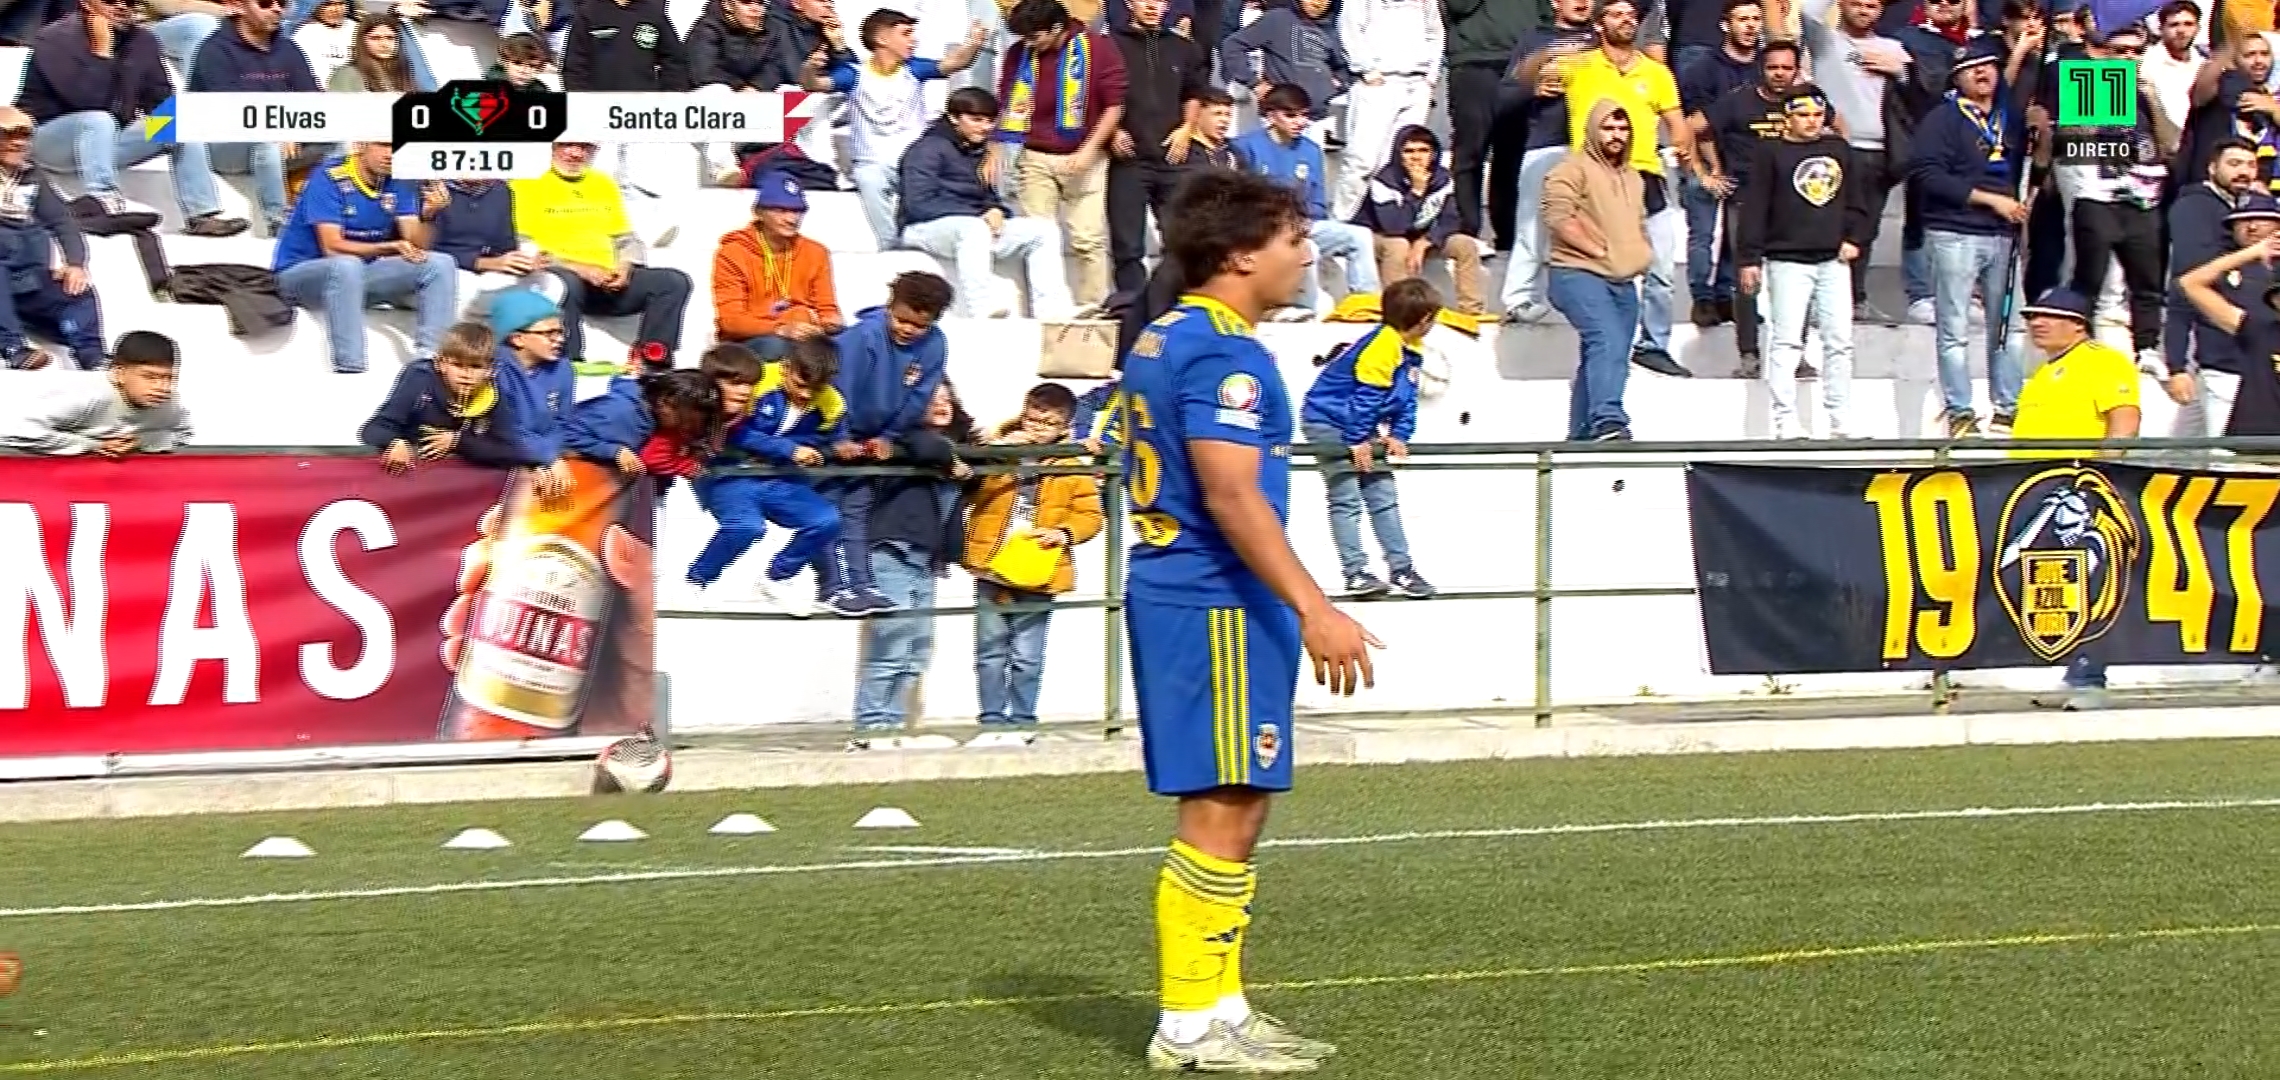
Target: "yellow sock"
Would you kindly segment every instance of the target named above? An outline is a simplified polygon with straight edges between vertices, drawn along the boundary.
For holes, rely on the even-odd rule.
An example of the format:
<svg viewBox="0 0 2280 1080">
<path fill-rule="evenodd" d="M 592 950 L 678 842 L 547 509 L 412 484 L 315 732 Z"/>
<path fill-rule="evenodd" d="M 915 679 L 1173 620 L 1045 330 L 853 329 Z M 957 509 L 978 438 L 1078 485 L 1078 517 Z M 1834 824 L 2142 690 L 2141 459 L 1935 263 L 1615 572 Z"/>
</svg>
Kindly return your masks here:
<svg viewBox="0 0 2280 1080">
<path fill-rule="evenodd" d="M 1176 839 L 1171 844 L 1159 875 L 1156 908 L 1161 964 L 1162 1008 L 1169 1013 L 1204 1013 L 1213 1010 L 1233 978 L 1240 987 L 1237 953 L 1256 881 L 1250 865 L 1216 858 Z"/>
</svg>

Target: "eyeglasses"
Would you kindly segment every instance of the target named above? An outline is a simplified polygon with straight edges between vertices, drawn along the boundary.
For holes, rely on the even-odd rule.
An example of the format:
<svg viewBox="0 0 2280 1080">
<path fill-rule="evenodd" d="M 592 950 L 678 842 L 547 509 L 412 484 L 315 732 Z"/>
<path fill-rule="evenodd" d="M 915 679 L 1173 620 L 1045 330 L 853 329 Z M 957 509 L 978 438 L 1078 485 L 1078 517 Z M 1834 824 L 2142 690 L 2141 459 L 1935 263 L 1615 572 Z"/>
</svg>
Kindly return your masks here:
<svg viewBox="0 0 2280 1080">
<path fill-rule="evenodd" d="M 29 139 L 33 133 L 33 128 L 29 126 L 10 126 L 8 127 L 0 127 L 0 140 L 9 141 L 16 141 Z"/>
<path fill-rule="evenodd" d="M 524 329 L 521 333 L 553 339 L 563 339 L 566 335 L 565 328 L 557 327 L 549 329 Z"/>
<path fill-rule="evenodd" d="M 249 0 L 252 7 L 261 10 L 274 10 L 284 7 L 283 0 Z"/>
</svg>

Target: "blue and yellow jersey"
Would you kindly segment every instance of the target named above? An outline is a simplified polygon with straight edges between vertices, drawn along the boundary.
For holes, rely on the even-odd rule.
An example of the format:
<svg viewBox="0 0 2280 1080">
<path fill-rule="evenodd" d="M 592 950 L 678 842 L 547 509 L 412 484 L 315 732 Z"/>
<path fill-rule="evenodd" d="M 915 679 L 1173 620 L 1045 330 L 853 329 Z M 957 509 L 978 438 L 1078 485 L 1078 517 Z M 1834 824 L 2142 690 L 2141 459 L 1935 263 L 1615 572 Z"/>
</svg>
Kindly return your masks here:
<svg viewBox="0 0 2280 1080">
<path fill-rule="evenodd" d="M 1076 397 L 1077 405 L 1073 421 L 1073 439 L 1080 442 L 1097 436 L 1104 445 L 1122 445 L 1122 434 L 1117 413 L 1123 407 L 1122 382 L 1113 380 Z"/>
<path fill-rule="evenodd" d="M 755 385 L 751 411 L 728 427 L 725 440 L 731 451 L 741 451 L 770 464 L 791 465 L 793 451 L 804 446 L 822 450 L 832 442 L 846 409 L 838 391 L 828 384 L 815 388 L 807 408 L 792 404 L 783 386 L 783 364 L 771 363 L 764 366 L 761 377 Z"/>
<path fill-rule="evenodd" d="M 1418 382 L 1423 356 L 1391 328 L 1382 325 L 1334 354 L 1319 370 L 1302 404 L 1302 423 L 1337 426 L 1346 446 L 1358 446 L 1371 440 L 1382 426 L 1396 440 L 1407 442 L 1414 433 L 1418 398 Z"/>
<path fill-rule="evenodd" d="M 1206 297 L 1191 295 L 1141 333 L 1127 359 L 1122 385 L 1129 421 L 1128 488 L 1138 541 L 1133 548 L 1127 591 L 1133 598 L 1198 608 L 1281 604 L 1278 598 L 1245 566 L 1208 513 L 1187 444 L 1192 440 L 1219 441 L 1260 448 L 1259 486 L 1279 519 L 1287 522 L 1292 408 L 1273 356 L 1254 336 L 1251 325 L 1229 307 Z"/>
</svg>

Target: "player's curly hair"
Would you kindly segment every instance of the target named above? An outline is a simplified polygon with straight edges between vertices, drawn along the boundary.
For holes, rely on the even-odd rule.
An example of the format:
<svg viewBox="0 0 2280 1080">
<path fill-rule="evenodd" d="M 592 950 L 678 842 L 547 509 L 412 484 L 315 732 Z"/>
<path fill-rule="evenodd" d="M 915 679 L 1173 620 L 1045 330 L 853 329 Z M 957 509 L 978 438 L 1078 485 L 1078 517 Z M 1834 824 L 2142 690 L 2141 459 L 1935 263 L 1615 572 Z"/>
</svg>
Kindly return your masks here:
<svg viewBox="0 0 2280 1080">
<path fill-rule="evenodd" d="M 1231 257 L 1264 249 L 1287 229 L 1302 227 L 1309 217 L 1296 189 L 1278 180 L 1233 170 L 1206 170 L 1195 173 L 1179 187 L 1161 220 L 1164 252 L 1177 265 L 1183 288 L 1197 288 L 1223 271 Z"/>
</svg>

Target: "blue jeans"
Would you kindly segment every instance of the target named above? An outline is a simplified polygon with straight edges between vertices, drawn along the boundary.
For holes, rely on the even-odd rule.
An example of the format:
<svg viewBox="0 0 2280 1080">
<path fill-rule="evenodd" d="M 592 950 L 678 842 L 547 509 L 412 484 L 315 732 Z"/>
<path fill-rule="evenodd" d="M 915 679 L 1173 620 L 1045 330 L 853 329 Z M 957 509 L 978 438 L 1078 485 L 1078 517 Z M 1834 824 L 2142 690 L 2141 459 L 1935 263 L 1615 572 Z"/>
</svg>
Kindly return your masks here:
<svg viewBox="0 0 2280 1080">
<path fill-rule="evenodd" d="M 323 312 L 335 371 L 344 374 L 366 371 L 364 312 L 374 300 L 399 302 L 410 297 L 415 305 L 415 351 L 419 358 L 432 358 L 442 335 L 456 316 L 457 265 L 450 259 L 434 253 L 416 263 L 394 256 L 366 260 L 350 255 L 332 255 L 295 264 L 276 274 L 280 295 L 287 303 Z"/>
<path fill-rule="evenodd" d="M 1554 266 L 1549 269 L 1549 302 L 1573 326 L 1579 338 L 1580 353 L 1576 374 L 1571 380 L 1569 439 L 1588 440 L 1599 430 L 1612 426 L 1629 427 L 1622 399 L 1628 371 L 1632 339 L 1637 329 L 1640 308 L 1639 289 L 1633 281 L 1614 282 L 1583 270 Z"/>
<path fill-rule="evenodd" d="M 1989 360 L 1990 396 L 1996 414 L 2013 413 L 2024 377 L 2019 348 L 2025 333 L 2014 313 L 2012 333 L 2002 334 L 2004 290 L 2012 271 L 2013 241 L 2009 237 L 1958 233 L 1929 228 L 1925 245 L 1933 278 L 1938 372 L 1944 406 L 1949 415 L 1972 411 L 1973 389 L 1969 367 L 1968 328 L 1970 305 L 1975 288 L 1983 300 L 1988 313 L 1985 328 Z"/>
<path fill-rule="evenodd" d="M 80 370 L 101 370 L 105 364 L 105 345 L 96 290 L 90 287 L 76 296 L 67 295 L 52 275 L 42 272 L 38 286 L 30 291 L 12 293 L 0 286 L 0 353 L 12 353 L 26 345 L 26 328 L 41 332 L 64 345 Z"/>
<path fill-rule="evenodd" d="M 905 724 L 910 699 L 931 662 L 934 636 L 934 616 L 895 614 L 866 619 L 854 712 L 857 729 L 899 727 Z M 871 560 L 880 590 L 903 612 L 932 608 L 936 597 L 933 556 L 901 541 L 880 541 L 873 547 Z"/>
<path fill-rule="evenodd" d="M 1736 274 L 1732 259 L 1718 258 L 1724 247 L 1716 243 L 1721 201 L 1690 172 L 1681 173 L 1680 199 L 1686 225 L 1686 269 L 1691 295 L 1694 300 L 1733 301 L 1736 289 Z M 1702 47 L 1689 45 L 1688 51 Z"/>
<path fill-rule="evenodd" d="M 437 83 L 425 57 L 415 25 L 399 17 L 396 21 L 399 45 L 411 72 L 416 91 L 431 91 L 437 88 Z M 312 18 L 323 0 L 290 0 L 280 31 L 281 36 L 289 37 Z M 558 45 L 554 51 L 557 58 L 562 54 Z"/>
<path fill-rule="evenodd" d="M 210 165 L 215 172 L 236 175 L 250 175 L 254 182 L 257 203 L 264 221 L 274 231 L 286 219 L 290 209 L 287 201 L 284 152 L 282 144 L 265 142 L 248 144 L 215 143 L 208 146 Z"/>
<path fill-rule="evenodd" d="M 1309 239 L 1317 256 L 1317 265 L 1306 272 L 1303 279 L 1303 290 L 1297 306 L 1325 314 L 1318 276 L 1325 260 L 1338 258 L 1344 265 L 1347 295 L 1378 293 L 1382 287 L 1375 259 L 1374 240 L 1368 230 L 1352 223 L 1318 219 L 1310 224 Z"/>
<path fill-rule="evenodd" d="M 1638 281 L 1639 307 L 1637 323 L 1637 343 L 1640 348 L 1668 352 L 1672 325 L 1678 231 L 1683 216 L 1674 196 L 1663 211 L 1648 216 L 1646 226 L 1651 252 L 1649 267 Z"/>
<path fill-rule="evenodd" d="M 826 551 L 826 561 L 832 564 L 832 574 L 818 577 L 818 600 L 824 600 L 840 587 L 853 588 L 877 587 L 871 565 L 868 527 L 876 493 L 876 482 L 867 476 L 817 481 L 815 491 L 835 506 L 841 524 L 838 537 Z"/>
<path fill-rule="evenodd" d="M 176 66 L 186 83 L 192 74 L 192 63 L 200 46 L 221 23 L 218 16 L 202 12 L 185 12 L 155 21 L 146 26 L 160 42 L 163 55 Z"/>
<path fill-rule="evenodd" d="M 782 359 L 789 355 L 792 344 L 791 340 L 774 334 L 766 334 L 745 340 L 741 343 L 763 362 L 770 362 Z"/>
<path fill-rule="evenodd" d="M 63 115 L 37 127 L 29 149 L 32 160 L 42 171 L 75 174 L 85 195 L 117 193 L 116 171 L 164 155 L 171 156 L 170 173 L 179 208 L 187 219 L 218 212 L 220 207 L 205 145 L 197 143 L 166 144 L 150 141 L 140 125 L 121 127 L 110 113 L 92 110 Z"/>
<path fill-rule="evenodd" d="M 980 580 L 976 584 L 977 603 L 975 657 L 981 724 L 1035 724 L 1051 611 L 1003 612 L 996 605 L 1047 601 L 1050 594 L 1022 591 Z"/>
<path fill-rule="evenodd" d="M 693 487 L 699 505 L 717 521 L 714 534 L 687 570 L 687 581 L 707 587 L 757 543 L 769 523 L 793 529 L 795 534 L 772 561 L 766 573 L 771 580 L 787 580 L 811 561 L 817 562 L 819 578 L 828 577 L 828 560 L 817 559 L 839 535 L 840 517 L 830 503 L 799 480 L 768 477 L 732 476 L 698 480 Z"/>
<path fill-rule="evenodd" d="M 1389 573 L 1397 574 L 1413 568 L 1400 515 L 1395 475 L 1381 464 L 1366 475 L 1355 471 L 1350 460 L 1326 457 L 1319 464 L 1324 478 L 1330 526 L 1344 575 L 1348 577 L 1367 572 L 1369 561 L 1361 543 L 1360 524 L 1366 506 L 1371 525 L 1381 547 Z M 1302 432 L 1309 443 L 1347 444 L 1339 428 L 1324 424 L 1305 424 Z"/>
</svg>

